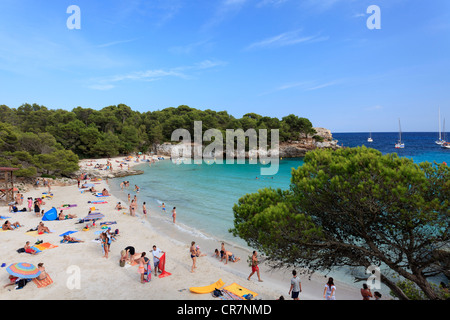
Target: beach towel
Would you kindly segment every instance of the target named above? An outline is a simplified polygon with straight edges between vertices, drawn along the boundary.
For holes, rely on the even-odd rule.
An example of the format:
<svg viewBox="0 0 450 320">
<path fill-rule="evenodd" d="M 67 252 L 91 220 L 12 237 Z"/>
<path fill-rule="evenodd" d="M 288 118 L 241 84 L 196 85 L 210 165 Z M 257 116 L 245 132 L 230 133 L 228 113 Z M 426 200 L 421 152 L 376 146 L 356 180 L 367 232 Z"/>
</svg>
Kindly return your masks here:
<svg viewBox="0 0 450 320">
<path fill-rule="evenodd" d="M 79 231 L 68 231 L 64 233 L 59 235 L 59 236 L 63 236 L 78 232 Z"/>
<path fill-rule="evenodd" d="M 32 236 L 37 237 L 40 235 L 44 234 L 48 234 L 48 232 L 41 233 L 39 234 L 37 230 L 35 231 L 29 231 L 24 234 Z M 49 230 L 52 232 L 54 232 L 54 230 Z"/>
<path fill-rule="evenodd" d="M 43 251 L 39 249 L 35 246 L 34 246 L 29 247 L 37 252 L 38 253 Z"/>
<path fill-rule="evenodd" d="M 222 293 L 223 293 L 219 298 L 223 300 L 243 300 L 243 298 L 239 297 L 239 296 L 225 289 L 221 289 Z"/>
<path fill-rule="evenodd" d="M 201 294 L 210 293 L 214 291 L 216 289 L 220 289 L 224 284 L 224 283 L 221 278 L 218 281 L 212 284 L 206 286 L 196 287 L 191 287 L 189 288 L 190 292 L 195 293 Z"/>
<path fill-rule="evenodd" d="M 110 225 L 117 224 L 117 222 L 115 221 L 108 221 L 106 222 L 102 222 L 101 221 L 100 226 L 105 225 Z"/>
<path fill-rule="evenodd" d="M 159 265 L 158 263 L 158 268 L 160 269 L 162 273 L 159 276 L 159 278 L 163 278 L 163 277 L 171 275 L 172 274 L 166 271 L 165 270 L 165 259 L 166 255 L 164 252 L 163 254 L 160 258 Z"/>
<path fill-rule="evenodd" d="M 105 204 L 109 202 L 105 201 L 88 201 L 88 203 L 97 204 Z"/>
<path fill-rule="evenodd" d="M 150 260 L 148 260 L 144 273 L 144 282 L 150 282 L 151 280 L 152 272 L 151 268 L 151 264 Z"/>
<path fill-rule="evenodd" d="M 242 298 L 246 298 L 243 296 L 247 296 L 249 294 L 251 294 L 253 298 L 254 297 L 258 295 L 258 294 L 247 289 L 241 286 L 236 283 L 234 283 L 226 287 L 224 287 L 224 289 Z"/>
<path fill-rule="evenodd" d="M 51 276 L 47 274 L 47 276 L 46 278 L 42 280 L 38 280 L 37 278 L 32 279 L 35 284 L 36 284 L 38 288 L 42 288 L 47 286 L 53 283 L 53 280 L 49 277 Z"/>
<path fill-rule="evenodd" d="M 54 248 L 59 247 L 48 242 L 45 243 L 42 243 L 38 245 L 34 246 L 37 248 L 42 251 L 43 250 L 51 249 Z"/>
</svg>

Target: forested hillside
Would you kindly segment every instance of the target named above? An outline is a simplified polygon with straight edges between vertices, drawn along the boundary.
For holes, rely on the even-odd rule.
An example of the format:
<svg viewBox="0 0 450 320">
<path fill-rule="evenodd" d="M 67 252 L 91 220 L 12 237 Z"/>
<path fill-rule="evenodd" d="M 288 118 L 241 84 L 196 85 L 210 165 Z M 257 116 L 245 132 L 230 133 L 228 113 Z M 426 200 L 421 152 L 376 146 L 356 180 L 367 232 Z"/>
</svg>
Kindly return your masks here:
<svg viewBox="0 0 450 320">
<path fill-rule="evenodd" d="M 0 166 L 21 167 L 15 174 L 21 176 L 34 176 L 40 173 L 66 175 L 77 170 L 79 158 L 110 157 L 151 150 L 154 143 L 163 143 L 171 140 L 171 134 L 175 129 L 184 128 L 190 131 L 193 138 L 194 121 L 202 121 L 203 131 L 212 128 L 218 129 L 225 135 L 225 129 L 268 129 L 269 135 L 271 129 L 279 129 L 280 141 L 297 140 L 300 134 L 312 136 L 315 132 L 310 121 L 292 114 L 281 119 L 249 113 L 240 118 L 236 118 L 224 111 L 200 110 L 183 105 L 176 108 L 171 107 L 160 110 L 143 112 L 134 111 L 128 106 L 124 104 L 104 107 L 100 110 L 78 107 L 70 111 L 59 109 L 52 109 L 36 104 L 24 104 L 17 108 L 10 108 L 4 105 L 0 105 Z"/>
</svg>

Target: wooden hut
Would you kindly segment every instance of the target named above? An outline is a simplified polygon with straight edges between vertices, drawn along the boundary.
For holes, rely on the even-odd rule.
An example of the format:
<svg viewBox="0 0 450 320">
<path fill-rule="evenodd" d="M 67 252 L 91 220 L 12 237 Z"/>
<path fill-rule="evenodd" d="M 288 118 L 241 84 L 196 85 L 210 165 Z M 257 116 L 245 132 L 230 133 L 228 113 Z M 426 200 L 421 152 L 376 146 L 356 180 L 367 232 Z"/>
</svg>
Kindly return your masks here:
<svg viewBox="0 0 450 320">
<path fill-rule="evenodd" d="M 15 192 L 14 184 L 14 180 L 13 171 L 19 170 L 19 168 L 1 167 L 0 168 L 0 201 L 3 201 L 7 203 L 14 201 L 14 190 Z"/>
</svg>

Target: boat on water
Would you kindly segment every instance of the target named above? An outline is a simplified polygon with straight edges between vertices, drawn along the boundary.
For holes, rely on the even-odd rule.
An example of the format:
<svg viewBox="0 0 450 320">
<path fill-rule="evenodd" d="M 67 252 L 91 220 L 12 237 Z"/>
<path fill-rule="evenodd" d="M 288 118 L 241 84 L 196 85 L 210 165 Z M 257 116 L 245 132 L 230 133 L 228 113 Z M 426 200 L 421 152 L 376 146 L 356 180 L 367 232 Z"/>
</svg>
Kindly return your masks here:
<svg viewBox="0 0 450 320">
<path fill-rule="evenodd" d="M 371 133 L 371 131 L 367 140 L 369 142 L 373 142 L 372 136 Z"/>
<path fill-rule="evenodd" d="M 442 146 L 446 141 L 445 142 L 445 137 L 443 140 L 442 137 L 441 129 L 440 118 L 440 107 L 439 110 L 439 118 L 438 116 L 439 120 L 438 122 L 439 128 L 439 135 L 438 140 L 435 141 L 435 143 Z M 443 130 L 445 133 L 445 118 L 444 120 Z"/>
<path fill-rule="evenodd" d="M 405 146 L 401 139 L 401 131 L 400 118 L 399 120 L 399 139 L 397 143 L 395 144 L 395 148 L 404 148 Z"/>
</svg>

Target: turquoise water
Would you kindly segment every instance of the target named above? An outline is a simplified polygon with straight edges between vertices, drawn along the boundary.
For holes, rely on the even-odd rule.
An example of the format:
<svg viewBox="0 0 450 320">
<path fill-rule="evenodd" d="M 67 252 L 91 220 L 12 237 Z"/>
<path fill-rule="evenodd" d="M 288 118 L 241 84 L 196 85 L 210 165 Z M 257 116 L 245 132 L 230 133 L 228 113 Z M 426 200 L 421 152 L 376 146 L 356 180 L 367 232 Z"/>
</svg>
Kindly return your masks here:
<svg viewBox="0 0 450 320">
<path fill-rule="evenodd" d="M 200 164 L 176 164 L 169 160 L 160 161 L 153 164 L 144 163 L 135 168 L 144 171 L 144 175 L 130 176 L 126 178 L 114 179 L 110 182 L 113 192 L 125 200 L 125 196 L 129 193 L 134 197 L 134 185 L 139 186 L 140 190 L 138 197 L 139 209 L 144 201 L 147 208 L 156 209 L 159 221 L 172 223 L 171 210 L 176 207 L 176 224 L 182 231 L 194 233 L 201 236 L 218 240 L 243 244 L 242 240 L 233 237 L 228 231 L 233 225 L 233 214 L 232 207 L 244 194 L 255 192 L 259 189 L 267 187 L 287 189 L 289 187 L 292 168 L 302 165 L 302 159 L 292 159 L 280 160 L 278 174 L 271 176 L 261 176 L 260 171 L 262 164 L 208 164 L 204 162 Z M 119 185 L 124 180 L 130 181 L 130 187 L 121 193 Z M 163 202 L 167 208 L 165 213 L 160 206 Z"/>
<path fill-rule="evenodd" d="M 241 240 L 232 236 L 228 231 L 233 225 L 234 218 L 232 208 L 244 194 L 256 192 L 260 188 L 268 187 L 285 189 L 289 188 L 292 168 L 296 168 L 303 163 L 301 158 L 289 159 L 280 159 L 278 174 L 271 176 L 261 176 L 260 170 L 263 164 L 208 164 L 204 162 L 200 164 L 176 164 L 169 160 L 160 161 L 151 165 L 144 163 L 136 168 L 144 171 L 144 175 L 130 176 L 125 178 L 113 179 L 111 183 L 111 191 L 125 200 L 127 193 L 134 195 L 134 185 L 138 185 L 140 189 L 138 196 L 139 212 L 144 200 L 148 207 L 157 211 L 156 221 L 172 224 L 171 214 L 172 208 L 176 206 L 177 218 L 176 227 L 182 231 L 208 238 L 240 244 L 245 243 Z M 436 139 L 436 133 L 403 133 L 405 149 L 395 149 L 394 145 L 399 133 L 372 133 L 374 143 L 367 143 L 368 133 L 341 133 L 332 135 L 342 145 L 352 147 L 363 145 L 380 150 L 383 154 L 395 152 L 402 156 L 412 158 L 415 162 L 430 161 L 445 162 L 450 163 L 450 149 L 442 149 L 434 143 Z M 120 192 L 119 184 L 124 180 L 130 180 L 130 188 Z M 166 213 L 159 207 L 163 202 L 166 206 Z"/>
</svg>

